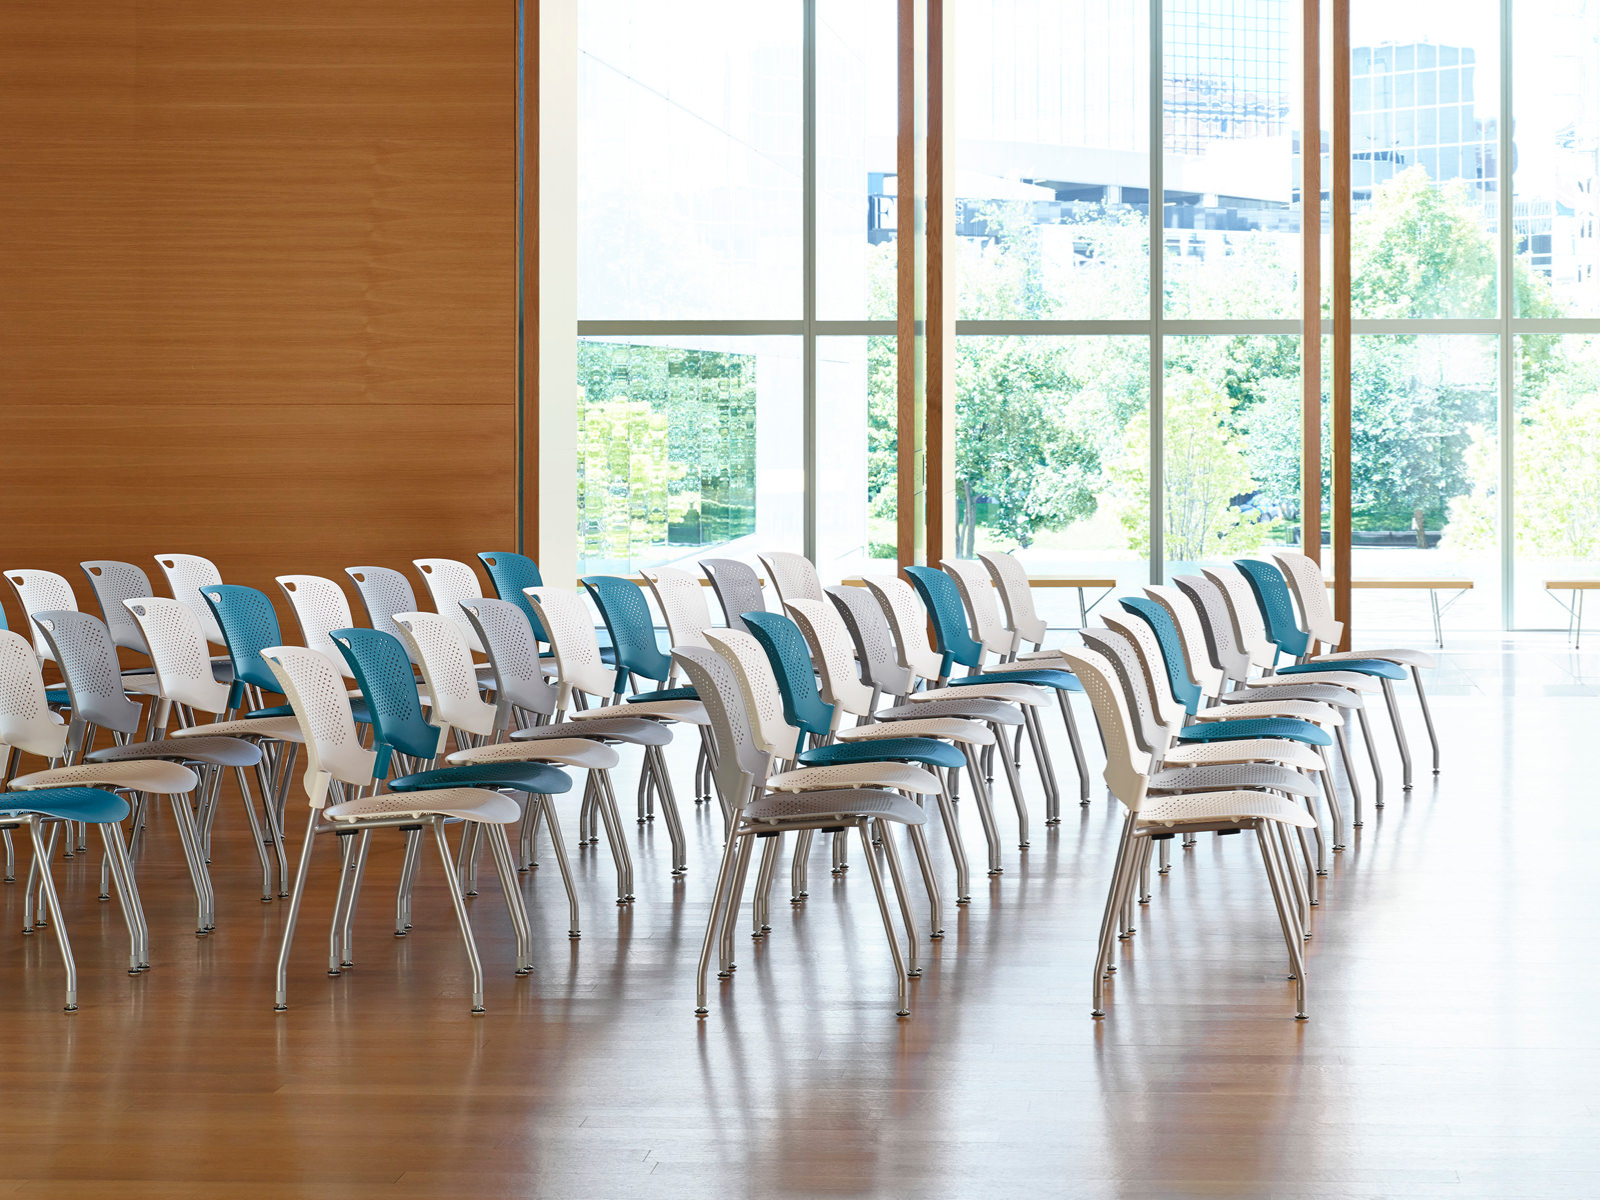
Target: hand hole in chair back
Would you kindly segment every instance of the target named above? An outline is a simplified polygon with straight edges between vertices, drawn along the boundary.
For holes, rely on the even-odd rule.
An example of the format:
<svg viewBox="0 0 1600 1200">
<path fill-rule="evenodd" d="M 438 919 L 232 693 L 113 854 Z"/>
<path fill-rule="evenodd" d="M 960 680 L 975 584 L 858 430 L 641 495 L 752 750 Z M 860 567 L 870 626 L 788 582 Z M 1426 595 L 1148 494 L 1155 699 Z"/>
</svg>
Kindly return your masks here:
<svg viewBox="0 0 1600 1200">
<path fill-rule="evenodd" d="M 293 591 L 297 590 L 297 586 L 293 581 L 287 582 L 283 585 L 287 591 L 293 592 Z"/>
<path fill-rule="evenodd" d="M 91 575 L 98 576 L 103 574 L 103 569 L 97 566 L 88 568 Z"/>
<path fill-rule="evenodd" d="M 357 583 L 365 582 L 366 577 L 364 573 L 358 572 L 352 572 L 352 577 Z"/>
</svg>

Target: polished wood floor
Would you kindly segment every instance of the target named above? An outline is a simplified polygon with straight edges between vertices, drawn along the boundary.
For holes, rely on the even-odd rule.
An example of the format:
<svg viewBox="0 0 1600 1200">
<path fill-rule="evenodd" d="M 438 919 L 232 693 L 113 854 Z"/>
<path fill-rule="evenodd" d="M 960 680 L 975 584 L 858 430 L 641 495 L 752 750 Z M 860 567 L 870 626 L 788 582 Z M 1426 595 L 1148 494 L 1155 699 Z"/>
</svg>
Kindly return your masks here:
<svg viewBox="0 0 1600 1200">
<path fill-rule="evenodd" d="M 1600 655 L 1569 653 L 1557 635 L 1478 641 L 1447 654 L 1433 690 L 1445 738 L 1445 772 L 1373 814 L 1335 865 L 1310 945 L 1311 1022 L 1294 1023 L 1283 951 L 1254 848 L 1243 839 L 1204 838 L 1161 883 L 1123 960 L 1106 1020 L 1088 1018 L 1088 969 L 1117 825 L 1103 797 L 1018 852 L 931 949 L 910 1020 L 896 1021 L 886 948 L 863 864 L 835 883 L 819 847 L 805 906 L 780 905 L 765 945 L 742 944 L 738 978 L 714 993 L 709 1020 L 694 1019 L 693 973 L 718 847 L 710 812 L 690 815 L 690 878 L 673 884 L 661 820 L 634 835 L 638 903 L 618 912 L 609 858 L 589 848 L 574 855 L 584 906 L 583 939 L 569 943 L 560 881 L 547 843 L 525 887 L 535 922 L 536 973 L 512 976 L 508 924 L 491 879 L 471 906 L 489 974 L 486 1016 L 469 1017 L 465 966 L 434 858 L 427 860 L 413 935 L 399 942 L 390 933 L 396 842 L 375 848 L 358 923 L 357 966 L 337 979 L 324 974 L 333 849 L 322 849 L 294 957 L 288 1014 L 272 1012 L 272 975 L 284 906 L 258 901 L 258 875 L 236 805 L 223 810 L 213 869 L 220 901 L 217 933 L 199 941 L 169 817 L 159 822 L 139 874 L 153 933 L 153 969 L 138 979 L 124 974 L 125 935 L 114 907 L 95 903 L 98 853 L 56 864 L 82 974 L 79 1013 L 60 1012 L 60 969 L 49 935 L 20 938 L 20 886 L 0 888 L 0 986 L 7 1034 L 0 1078 L 6 1109 L 0 1196 L 123 1197 L 1414 1197 L 1600 1196 L 1600 1069 L 1593 869 L 1600 845 L 1591 751 L 1600 723 Z M 964 812 L 969 848 L 982 846 L 974 812 Z"/>
</svg>

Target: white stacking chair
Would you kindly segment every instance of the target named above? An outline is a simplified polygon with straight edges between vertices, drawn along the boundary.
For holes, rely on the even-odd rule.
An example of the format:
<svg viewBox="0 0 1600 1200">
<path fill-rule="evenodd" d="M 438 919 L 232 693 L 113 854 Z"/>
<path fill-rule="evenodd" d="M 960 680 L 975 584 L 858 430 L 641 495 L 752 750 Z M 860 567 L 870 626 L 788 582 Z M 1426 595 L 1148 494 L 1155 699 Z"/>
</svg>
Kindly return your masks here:
<svg viewBox="0 0 1600 1200">
<path fill-rule="evenodd" d="M 413 560 L 413 564 L 421 574 L 435 606 L 435 611 L 458 625 L 472 650 L 482 654 L 485 649 L 478 641 L 476 632 L 465 618 L 460 604 L 483 597 L 480 580 L 475 570 L 468 563 L 449 559 L 428 558 Z"/>
<path fill-rule="evenodd" d="M 1036 612 L 1026 570 L 1012 554 L 999 552 L 980 552 L 978 556 L 989 572 L 1000 594 L 1006 616 L 1005 628 L 1012 638 L 1005 656 L 1018 657 L 1023 643 L 1031 643 L 1036 651 L 1041 651 L 1047 632 L 1046 623 Z"/>
<path fill-rule="evenodd" d="M 331 833 L 345 838 L 383 828 L 403 830 L 423 825 L 433 833 L 467 955 L 472 979 L 472 1013 L 484 1012 L 483 973 L 461 887 L 444 830 L 445 822 L 456 819 L 486 832 L 516 937 L 516 974 L 527 974 L 532 968 L 530 928 L 504 826 L 521 816 L 515 800 L 495 791 L 468 788 L 395 792 L 374 792 L 377 754 L 363 747 L 356 732 L 342 671 L 321 651 L 285 646 L 262 651 L 301 725 L 308 760 L 303 782 L 310 810 L 277 965 L 275 1011 L 287 1010 L 287 974 L 292 942 L 318 836 Z M 345 908 L 354 908 L 360 873 L 349 870 L 349 849 L 335 903 L 334 930 L 339 929 Z M 335 934 L 330 936 L 330 974 L 339 974 L 346 959 Z"/>
<path fill-rule="evenodd" d="M 211 610 L 200 594 L 203 588 L 224 583 L 220 571 L 211 561 L 201 556 L 188 554 L 159 554 L 154 557 L 162 570 L 174 598 L 188 606 L 195 614 L 208 643 L 219 646 L 226 646 L 226 640 Z"/>
<path fill-rule="evenodd" d="M 346 573 L 354 583 L 368 615 L 368 622 L 371 628 L 395 635 L 397 631 L 393 621 L 395 614 L 416 611 L 420 608 L 410 581 L 398 570 L 376 566 L 356 566 L 346 568 Z"/>
<path fill-rule="evenodd" d="M 327 656 L 348 679 L 354 679 L 331 637 L 332 631 L 355 626 L 347 595 L 337 582 L 325 577 L 305 575 L 283 575 L 275 579 L 285 596 L 300 628 L 304 645 Z"/>
<path fill-rule="evenodd" d="M 43 661 L 53 661 L 53 655 L 42 631 L 33 622 L 34 613 L 48 611 L 77 610 L 78 606 L 72 587 L 65 577 L 50 571 L 17 569 L 4 571 L 4 575 L 14 590 L 32 629 L 32 640 L 35 653 Z"/>
<path fill-rule="evenodd" d="M 780 605 L 796 600 L 809 600 L 820 601 L 824 598 L 821 583 L 814 564 L 804 556 L 790 552 L 771 552 L 757 556 L 767 571 L 777 593 Z"/>
<path fill-rule="evenodd" d="M 691 573 L 673 568 L 654 568 L 640 571 L 648 584 L 667 625 L 668 635 L 672 646 L 706 646 L 705 631 L 713 627 L 704 587 Z"/>
</svg>

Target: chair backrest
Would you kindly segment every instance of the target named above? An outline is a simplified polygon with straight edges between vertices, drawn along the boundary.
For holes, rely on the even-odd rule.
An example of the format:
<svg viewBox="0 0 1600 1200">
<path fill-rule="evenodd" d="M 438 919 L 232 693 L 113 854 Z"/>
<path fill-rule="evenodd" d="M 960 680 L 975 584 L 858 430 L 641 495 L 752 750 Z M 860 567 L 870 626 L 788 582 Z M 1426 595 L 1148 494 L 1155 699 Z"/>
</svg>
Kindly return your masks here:
<svg viewBox="0 0 1600 1200">
<path fill-rule="evenodd" d="M 1133 617 L 1139 618 L 1158 644 L 1161 657 L 1165 665 L 1165 677 L 1173 698 L 1191 713 L 1198 711 L 1202 697 L 1202 691 L 1193 681 L 1193 674 L 1187 663 L 1185 646 L 1177 626 L 1170 613 L 1164 606 L 1146 597 L 1124 597 L 1120 602 L 1122 609 Z"/>
<path fill-rule="evenodd" d="M 374 566 L 346 567 L 346 573 L 354 582 L 368 617 L 370 628 L 393 634 L 397 630 L 392 620 L 396 613 L 416 611 L 420 608 L 410 581 L 397 569 Z"/>
<path fill-rule="evenodd" d="M 1045 622 L 1037 615 L 1027 574 L 1021 563 L 1013 555 L 999 552 L 980 552 L 978 556 L 989 572 L 1000 592 L 1007 619 L 1007 627 L 1016 634 L 1017 643 L 1012 650 L 1019 649 L 1022 641 L 1040 645 L 1046 636 Z"/>
<path fill-rule="evenodd" d="M 970 627 L 987 652 L 1005 655 L 1017 649 L 1017 636 L 1006 627 L 996 596 L 997 590 L 987 569 L 979 560 L 941 559 L 941 567 L 954 582 L 966 611 Z"/>
<path fill-rule="evenodd" d="M 757 556 L 766 569 L 777 593 L 780 605 L 796 599 L 821 601 L 823 597 L 822 586 L 815 567 L 810 560 L 802 555 L 789 552 L 771 552 Z"/>
<path fill-rule="evenodd" d="M 675 648 L 679 646 L 706 645 L 705 632 L 712 624 L 704 588 L 696 577 L 689 572 L 674 568 L 657 568 L 640 571 L 648 583 L 666 622 L 670 644 Z"/>
<path fill-rule="evenodd" d="M 902 696 L 911 692 L 913 681 L 910 671 L 899 664 L 892 631 L 875 597 L 864 587 L 837 586 L 825 590 L 851 637 L 863 681 L 887 696 Z"/>
<path fill-rule="evenodd" d="M 835 608 L 824 601 L 801 600 L 788 602 L 785 606 L 806 640 L 819 677 L 822 699 L 835 707 L 834 722 L 836 728 L 842 713 L 864 716 L 870 714 L 876 702 L 876 690 L 861 681 L 857 669 L 850 633 Z"/>
<path fill-rule="evenodd" d="M 758 574 L 751 566 L 738 560 L 715 558 L 700 561 L 699 565 L 710 581 L 724 614 L 726 627 L 747 632 L 740 614 L 749 611 L 764 611 L 766 607 Z"/>
<path fill-rule="evenodd" d="M 973 639 L 968 628 L 966 611 L 954 581 L 942 571 L 925 566 L 913 565 L 904 568 L 933 625 L 937 649 L 943 657 L 941 678 L 951 674 L 951 661 L 973 670 L 981 669 L 985 650 L 982 642 Z"/>
<path fill-rule="evenodd" d="M 799 752 L 802 733 L 786 720 L 784 703 L 777 679 L 763 645 L 752 634 L 733 630 L 712 630 L 707 635 L 708 646 L 722 656 L 733 669 L 742 693 L 753 736 L 766 754 L 783 759 L 794 759 Z"/>
<path fill-rule="evenodd" d="M 209 559 L 193 554 L 157 554 L 155 558 L 163 573 L 174 598 L 188 605 L 196 614 L 202 631 L 208 642 L 220 646 L 225 644 L 224 636 L 207 604 L 201 599 L 200 592 L 205 586 L 223 583 L 220 571 Z"/>
<path fill-rule="evenodd" d="M 61 758 L 65 749 L 67 728 L 49 709 L 39 658 L 27 639 L 12 631 L 0 631 L 0 743 L 49 759 Z"/>
<path fill-rule="evenodd" d="M 304 740 L 307 766 L 302 779 L 310 807 L 318 810 L 326 805 L 330 778 L 359 787 L 373 781 L 377 757 L 374 752 L 363 747 L 357 735 L 343 672 L 327 654 L 306 647 L 280 646 L 263 650 L 263 657 L 279 681 L 278 689 L 286 696 L 299 723 Z"/>
<path fill-rule="evenodd" d="M 820 737 L 833 732 L 834 707 L 823 701 L 817 689 L 815 672 L 804 637 L 792 619 L 783 615 L 764 612 L 742 613 L 748 630 L 766 652 L 782 696 L 785 720 L 797 729 Z"/>
<path fill-rule="evenodd" d="M 558 668 L 558 711 L 563 712 L 573 708 L 573 692 L 600 697 L 614 694 L 615 672 L 602 661 L 598 640 L 588 607 L 577 594 L 556 588 L 527 588 L 527 595 L 550 641 Z"/>
<path fill-rule="evenodd" d="M 1248 678 L 1250 667 L 1249 656 L 1238 644 L 1234 636 L 1231 617 L 1221 588 L 1211 580 L 1201 576 L 1178 576 L 1173 581 L 1192 603 L 1200 620 L 1212 661 L 1226 681 L 1238 681 Z"/>
<path fill-rule="evenodd" d="M 284 642 L 275 610 L 269 597 L 258 589 L 237 585 L 215 584 L 204 587 L 200 592 L 222 634 L 233 665 L 235 681 L 277 692 L 277 679 L 259 653 L 264 649 Z M 240 698 L 234 695 L 230 708 L 238 705 Z"/>
<path fill-rule="evenodd" d="M 1063 654 L 1090 698 L 1106 751 L 1105 779 L 1113 795 L 1133 812 L 1139 811 L 1144 804 L 1148 775 L 1140 769 L 1127 709 L 1111 663 L 1103 656 L 1088 649 L 1080 651 L 1064 650 Z"/>
<path fill-rule="evenodd" d="M 1088 648 L 1102 655 L 1111 663 L 1122 686 L 1130 718 L 1130 729 L 1140 750 L 1152 756 L 1163 751 L 1168 739 L 1168 731 L 1155 711 L 1149 681 L 1133 640 L 1117 630 L 1108 627 L 1079 630 L 1079 636 Z"/>
<path fill-rule="evenodd" d="M 83 722 L 125 734 L 138 732 L 143 713 L 143 705 L 126 697 L 116 648 L 104 623 L 92 615 L 69 609 L 43 611 L 33 614 L 34 624 L 41 629 L 66 682 L 73 722 Z"/>
<path fill-rule="evenodd" d="M 758 745 L 735 672 L 718 652 L 710 648 L 685 647 L 674 651 L 674 657 L 697 692 L 707 711 L 715 753 L 712 757 L 712 774 L 723 803 L 737 812 L 746 804 L 754 787 L 765 783 L 771 758 Z"/>
<path fill-rule="evenodd" d="M 286 575 L 275 578 L 287 599 L 300 627 L 305 646 L 324 654 L 342 671 L 343 658 L 329 636 L 332 630 L 354 626 L 347 595 L 336 581 L 325 577 L 302 575 Z"/>
<path fill-rule="evenodd" d="M 45 611 L 77 610 L 77 602 L 69 581 L 64 577 L 53 572 L 36 570 L 11 570 L 4 572 L 33 628 L 32 632 L 34 649 L 41 659 L 53 658 L 47 642 L 32 620 L 35 614 Z"/>
<path fill-rule="evenodd" d="M 463 602 L 462 607 L 484 646 L 494 674 L 498 728 L 513 728 L 513 708 L 545 716 L 553 715 L 557 708 L 558 690 L 548 682 L 541 667 L 538 645 L 524 608 L 505 600 L 480 598 Z"/>
<path fill-rule="evenodd" d="M 1295 659 L 1308 653 L 1310 637 L 1297 623 L 1294 603 L 1282 571 L 1275 565 L 1264 560 L 1238 559 L 1234 564 L 1245 578 L 1255 598 L 1266 627 L 1267 635 L 1280 651 Z"/>
<path fill-rule="evenodd" d="M 1214 665 L 1202 622 L 1189 597 L 1178 588 L 1167 585 L 1152 585 L 1144 588 L 1145 595 L 1165 609 L 1176 625 L 1183 650 L 1184 661 L 1191 681 L 1198 687 L 1204 696 L 1218 696 L 1224 688 L 1224 680 L 1220 669 Z"/>
<path fill-rule="evenodd" d="M 161 695 L 170 701 L 213 714 L 224 714 L 229 708 L 230 687 L 216 680 L 212 670 L 207 642 L 193 609 L 181 601 L 165 598 L 148 597 L 123 601 L 136 621 L 148 645 Z"/>
<path fill-rule="evenodd" d="M 1164 726 L 1174 730 L 1181 727 L 1187 706 L 1174 692 L 1172 685 L 1173 672 L 1170 664 L 1163 655 L 1159 641 L 1141 615 L 1106 612 L 1101 616 L 1108 628 L 1122 635 L 1133 645 L 1138 663 L 1145 680 L 1157 720 Z"/>
<path fill-rule="evenodd" d="M 478 556 L 488 573 L 499 599 L 515 604 L 522 609 L 532 628 L 537 641 L 545 643 L 549 640 L 532 607 L 524 594 L 524 589 L 543 587 L 542 575 L 535 561 L 521 553 L 503 552 L 480 552 Z"/>
<path fill-rule="evenodd" d="M 471 650 L 484 651 L 460 607 L 461 602 L 482 597 L 481 583 L 475 570 L 468 563 L 449 559 L 417 559 L 412 563 L 420 572 L 432 598 L 436 612 L 455 623 L 461 631 Z"/>
<path fill-rule="evenodd" d="M 662 653 L 657 643 L 653 620 L 643 589 L 630 579 L 618 576 L 587 576 L 580 579 L 599 611 L 611 638 L 616 658 L 616 672 L 613 690 L 619 696 L 627 690 L 629 673 L 665 685 L 672 673 L 671 656 Z"/>
<path fill-rule="evenodd" d="M 453 726 L 484 737 L 497 732 L 497 707 L 484 701 L 479 692 L 471 651 L 458 623 L 439 613 L 414 612 L 396 615 L 394 620 L 409 656 L 418 664 L 431 698 L 431 716 L 440 726 Z"/>
<path fill-rule="evenodd" d="M 139 627 L 123 604 L 124 600 L 153 596 L 153 591 L 146 573 L 134 564 L 112 560 L 91 560 L 80 563 L 88 578 L 102 613 L 102 617 L 116 645 L 148 655 L 149 651 Z"/>
<path fill-rule="evenodd" d="M 868 590 L 877 601 L 893 635 L 897 663 L 911 672 L 913 679 L 938 680 L 946 674 L 948 668 L 944 655 L 934 650 L 928 642 L 926 617 L 910 583 L 893 576 L 865 576 L 864 581 Z"/>
<path fill-rule="evenodd" d="M 363 693 L 371 719 L 372 740 L 380 755 L 374 774 L 381 778 L 388 774 L 389 751 L 396 751 L 427 762 L 443 751 L 445 730 L 429 722 L 423 713 L 410 658 L 401 639 L 385 631 L 353 627 L 332 632 L 331 636 Z"/>
<path fill-rule="evenodd" d="M 1297 602 L 1305 631 L 1312 637 L 1332 648 L 1338 647 L 1344 626 L 1336 619 L 1328 597 L 1324 574 L 1316 561 L 1303 554 L 1288 550 L 1275 550 L 1271 555 L 1283 569 Z"/>
<path fill-rule="evenodd" d="M 1236 644 L 1247 654 L 1252 665 L 1263 668 L 1275 667 L 1279 652 L 1277 645 L 1269 638 L 1255 594 L 1243 573 L 1232 567 L 1203 568 L 1202 572 L 1222 593 Z"/>
</svg>

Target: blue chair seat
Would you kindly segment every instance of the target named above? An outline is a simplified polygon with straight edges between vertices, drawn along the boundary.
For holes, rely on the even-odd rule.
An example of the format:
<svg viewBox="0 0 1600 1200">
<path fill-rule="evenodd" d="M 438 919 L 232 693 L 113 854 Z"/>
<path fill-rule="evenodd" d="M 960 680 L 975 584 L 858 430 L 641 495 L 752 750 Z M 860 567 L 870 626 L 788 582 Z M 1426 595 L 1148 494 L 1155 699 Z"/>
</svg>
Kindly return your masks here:
<svg viewBox="0 0 1600 1200">
<path fill-rule="evenodd" d="M 1311 723 L 1290 718 L 1258 718 L 1199 723 L 1185 727 L 1176 735 L 1179 742 L 1216 742 L 1268 738 L 1290 740 L 1321 747 L 1331 746 L 1334 740 L 1328 732 Z"/>
<path fill-rule="evenodd" d="M 962 752 L 953 745 L 930 738 L 907 737 L 847 742 L 812 748 L 801 753 L 797 759 L 798 765 L 806 767 L 872 762 L 912 762 L 940 768 L 959 768 L 965 766 L 966 760 Z"/>
<path fill-rule="evenodd" d="M 64 787 L 12 792 L 0 797 L 0 820 L 25 814 L 39 814 L 49 817 L 91 824 L 108 824 L 125 820 L 131 811 L 127 801 L 112 791 L 82 787 Z"/>
<path fill-rule="evenodd" d="M 1052 688 L 1059 691 L 1083 692 L 1083 686 L 1072 673 L 1064 670 L 1041 669 L 1009 672 L 995 672 L 952 678 L 947 681 L 949 686 L 996 683 L 1023 683 Z"/>
<path fill-rule="evenodd" d="M 69 694 L 67 688 L 46 689 L 46 695 L 47 703 L 53 705 L 65 705 L 69 703 Z"/>
<path fill-rule="evenodd" d="M 455 766 L 422 772 L 395 779 L 390 784 L 391 790 L 399 792 L 478 787 L 492 789 L 504 789 L 548 795 L 565 793 L 571 789 L 571 778 L 558 767 L 546 763 L 530 762 L 498 762 Z"/>
<path fill-rule="evenodd" d="M 1346 671 L 1396 680 L 1403 680 L 1407 677 L 1404 667 L 1386 660 L 1351 659 L 1295 664 L 1279 668 L 1276 673 L 1285 675 L 1332 671 Z"/>
<path fill-rule="evenodd" d="M 629 703 L 636 703 L 685 700 L 699 700 L 698 694 L 695 688 L 691 686 L 687 686 L 641 693 L 626 698 Z"/>
<path fill-rule="evenodd" d="M 242 713 L 242 719 L 252 719 L 294 716 L 292 706 L 285 704 Z M 370 712 L 364 700 L 351 697 L 351 708 L 354 721 L 358 724 L 371 724 Z"/>
</svg>

